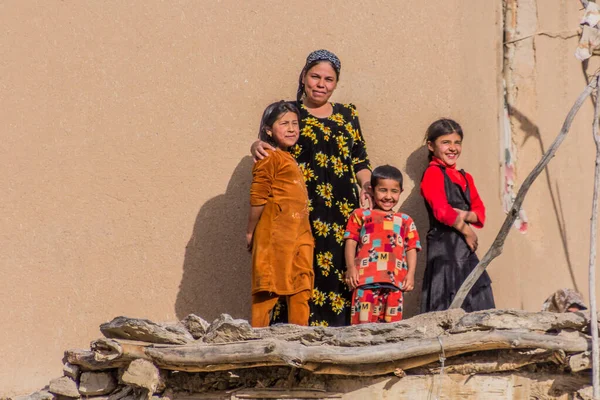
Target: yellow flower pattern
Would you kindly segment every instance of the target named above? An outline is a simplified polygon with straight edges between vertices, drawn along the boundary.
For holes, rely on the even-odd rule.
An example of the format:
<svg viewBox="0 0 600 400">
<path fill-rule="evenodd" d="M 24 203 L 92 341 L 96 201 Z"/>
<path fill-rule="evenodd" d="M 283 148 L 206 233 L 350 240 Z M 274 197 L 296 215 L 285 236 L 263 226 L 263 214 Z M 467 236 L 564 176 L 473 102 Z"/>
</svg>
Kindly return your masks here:
<svg viewBox="0 0 600 400">
<path fill-rule="evenodd" d="M 338 244 L 343 245 L 344 241 L 345 226 L 337 223 L 333 223 L 332 226 L 336 241 Z"/>
<path fill-rule="evenodd" d="M 320 236 L 327 237 L 329 234 L 331 229 L 331 225 L 329 223 L 321 221 L 321 220 L 317 218 L 317 219 L 313 221 L 313 231 L 315 235 Z"/>
<path fill-rule="evenodd" d="M 322 152 L 318 152 L 315 156 L 315 160 L 318 166 L 321 167 L 326 168 L 328 164 L 328 156 Z"/>
<path fill-rule="evenodd" d="M 312 293 L 312 299 L 311 299 L 314 304 L 321 306 L 325 303 L 325 293 L 322 292 L 315 288 Z"/>
<path fill-rule="evenodd" d="M 292 146 L 289 151 L 290 151 L 291 155 L 295 157 L 296 158 L 299 156 L 302 151 L 302 146 L 301 146 L 297 144 L 293 146 Z"/>
<path fill-rule="evenodd" d="M 302 127 L 301 133 L 300 131 L 301 136 L 307 137 L 307 138 L 311 139 L 312 143 L 317 144 L 318 142 L 318 140 L 315 133 L 312 128 L 312 127 L 307 125 L 303 129 Z"/>
<path fill-rule="evenodd" d="M 306 163 L 298 163 L 299 167 L 304 177 L 305 183 L 307 183 L 318 179 L 316 175 L 315 174 L 314 170 L 307 166 Z"/>
<path fill-rule="evenodd" d="M 319 253 L 316 255 L 317 261 L 317 265 L 321 270 L 323 276 L 328 276 L 331 269 L 333 265 L 332 261 L 333 255 L 330 251 L 328 251 L 323 253 Z"/>
<path fill-rule="evenodd" d="M 340 314 L 343 310 L 347 303 L 347 301 L 338 293 L 336 293 L 332 291 L 333 292 L 329 292 L 328 297 L 331 303 L 332 309 L 335 313 Z"/>
<path fill-rule="evenodd" d="M 336 204 L 338 207 L 341 214 L 346 218 L 348 218 L 354 209 L 353 204 L 352 204 L 345 198 L 344 197 L 343 201 L 337 201 Z"/>
<path fill-rule="evenodd" d="M 325 184 L 318 184 L 316 190 L 317 188 L 317 191 L 318 195 L 327 200 L 331 200 L 333 195 L 333 187 L 331 183 L 327 183 Z"/>
<path fill-rule="evenodd" d="M 335 113 L 337 114 L 332 114 L 328 119 L 338 124 L 336 125 L 343 126 L 345 122 L 344 117 L 339 113 Z"/>
<path fill-rule="evenodd" d="M 334 173 L 339 177 L 343 176 L 343 174 L 349 170 L 348 165 L 347 165 L 343 162 L 341 158 L 335 156 L 331 156 L 330 161 L 333 167 Z"/>
</svg>

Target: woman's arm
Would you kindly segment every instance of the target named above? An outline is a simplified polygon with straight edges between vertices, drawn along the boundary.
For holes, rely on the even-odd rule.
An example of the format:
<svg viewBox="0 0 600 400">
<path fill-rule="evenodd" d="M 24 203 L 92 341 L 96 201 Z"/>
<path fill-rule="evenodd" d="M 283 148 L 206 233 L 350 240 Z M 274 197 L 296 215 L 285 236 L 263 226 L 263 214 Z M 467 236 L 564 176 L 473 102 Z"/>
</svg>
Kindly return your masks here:
<svg viewBox="0 0 600 400">
<path fill-rule="evenodd" d="M 359 199 L 361 207 L 366 208 L 373 209 L 373 201 L 371 183 L 370 184 L 371 176 L 371 171 L 368 169 L 364 169 L 357 172 L 356 174 L 360 189 Z M 364 204 L 367 203 L 367 205 Z"/>
<path fill-rule="evenodd" d="M 275 150 L 275 148 L 269 144 L 260 140 L 256 140 L 251 146 L 250 150 L 254 160 L 254 162 L 256 162 L 268 156 L 268 154 L 266 150 Z"/>
<path fill-rule="evenodd" d="M 352 163 L 360 188 L 359 200 L 361 207 L 365 207 L 372 208 L 373 205 L 371 187 L 370 183 L 371 175 L 370 163 L 366 148 L 365 141 L 363 137 L 356 108 L 352 103 L 346 106 L 350 109 L 352 117 L 349 129 L 347 126 L 346 128 L 352 136 L 352 147 L 351 151 Z"/>
</svg>

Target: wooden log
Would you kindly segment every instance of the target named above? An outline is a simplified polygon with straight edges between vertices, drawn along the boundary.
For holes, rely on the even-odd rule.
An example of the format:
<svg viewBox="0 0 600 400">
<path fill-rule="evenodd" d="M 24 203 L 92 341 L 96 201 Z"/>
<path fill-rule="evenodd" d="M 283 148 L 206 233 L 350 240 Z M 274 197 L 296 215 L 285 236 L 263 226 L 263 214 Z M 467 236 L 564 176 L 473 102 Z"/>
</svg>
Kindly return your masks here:
<svg viewBox="0 0 600 400">
<path fill-rule="evenodd" d="M 84 371 L 96 371 L 109 369 L 122 367 L 127 365 L 129 361 L 123 359 L 119 359 L 106 361 L 98 361 L 95 357 L 95 352 L 89 350 L 72 349 L 65 351 L 65 360 L 72 364 L 80 366 Z"/>
<path fill-rule="evenodd" d="M 566 329 L 583 330 L 587 327 L 589 322 L 586 314 L 581 312 L 569 313 L 531 312 L 516 310 L 487 310 L 465 314 L 449 331 L 451 333 L 457 333 L 478 330 L 503 329 L 520 329 L 534 331 L 541 331 L 546 332 Z"/>
<path fill-rule="evenodd" d="M 433 338 L 445 334 L 447 329 L 455 325 L 466 313 L 461 309 L 421 314 L 408 319 L 393 323 L 383 324 L 365 324 L 342 327 L 302 327 L 294 325 L 278 325 L 263 329 L 256 329 L 262 339 L 277 339 L 287 341 L 298 341 L 307 346 L 321 346 L 326 345 L 346 347 L 352 347 L 369 346 L 400 342 L 411 339 Z"/>
<path fill-rule="evenodd" d="M 174 344 L 184 344 L 193 342 L 194 339 L 184 326 L 175 324 L 158 324 L 146 319 L 132 318 L 121 316 L 114 318 L 111 322 L 100 324 L 100 330 L 106 338 L 137 340 L 153 343 Z"/>
<path fill-rule="evenodd" d="M 275 339 L 216 345 L 172 346 L 159 348 L 147 347 L 145 352 L 157 366 L 164 369 L 183 370 L 194 372 L 224 370 L 234 368 L 245 368 L 256 365 L 291 366 L 327 374 L 336 373 L 357 374 L 357 370 L 365 371 L 360 375 L 376 375 L 392 372 L 401 365 L 398 361 L 411 358 L 412 363 L 418 357 L 440 354 L 441 350 L 440 343 L 437 338 L 429 339 L 414 339 L 386 345 L 363 347 L 307 346 L 294 342 L 283 342 Z M 588 350 L 590 346 L 589 339 L 583 335 L 566 337 L 540 333 L 495 330 L 489 331 L 463 333 L 442 337 L 441 341 L 446 353 L 455 355 L 485 350 L 502 349 L 532 349 L 562 350 L 566 352 L 582 352 Z"/>
<path fill-rule="evenodd" d="M 531 364 L 552 363 L 558 365 L 566 365 L 566 354 L 561 350 L 500 350 L 494 351 L 478 352 L 474 354 L 466 355 L 447 359 L 444 368 L 446 373 L 456 373 L 466 375 L 481 373 L 490 373 L 510 371 L 516 370 Z M 439 364 L 432 364 L 413 370 L 412 373 L 425 374 L 436 374 L 440 372 L 440 365 Z"/>
<path fill-rule="evenodd" d="M 151 343 L 101 338 L 91 343 L 92 350 L 83 350 L 73 349 L 65 351 L 65 360 L 71 364 L 81 366 L 84 371 L 96 371 L 122 367 L 127 365 L 132 361 L 140 358 L 148 360 L 149 358 L 145 353 L 144 348 L 150 346 Z"/>
</svg>

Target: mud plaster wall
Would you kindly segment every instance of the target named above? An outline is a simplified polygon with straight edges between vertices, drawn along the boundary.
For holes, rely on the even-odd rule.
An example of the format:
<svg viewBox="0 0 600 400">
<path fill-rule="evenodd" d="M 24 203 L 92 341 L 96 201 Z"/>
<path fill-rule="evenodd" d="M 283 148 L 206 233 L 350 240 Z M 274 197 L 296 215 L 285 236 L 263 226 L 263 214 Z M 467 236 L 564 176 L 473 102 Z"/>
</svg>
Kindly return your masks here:
<svg viewBox="0 0 600 400">
<path fill-rule="evenodd" d="M 501 266 L 510 266 L 495 276 L 496 291 L 501 285 L 506 295 L 512 294 L 503 305 L 531 310 L 536 309 L 553 286 L 577 288 L 588 299 L 589 220 L 590 216 L 595 152 L 591 132 L 593 107 L 589 99 L 577 116 L 568 136 L 554 158 L 532 187 L 524 204 L 530 224 L 527 235 L 514 234 L 509 237 L 506 254 L 502 256 Z M 513 11 L 507 20 L 508 26 L 515 28 L 514 36 L 506 38 L 512 40 L 532 35 L 532 37 L 509 45 L 511 56 L 506 76 L 511 102 L 511 123 L 517 159 L 517 181 L 521 182 L 551 144 L 558 133 L 566 115 L 587 82 L 581 64 L 573 56 L 578 40 L 575 34 L 582 13 L 580 2 L 561 1 L 509 0 L 505 2 Z M 598 67 L 598 62 L 592 59 L 585 70 L 592 74 Z M 544 31 L 555 37 L 535 34 Z M 499 264 L 493 268 L 499 273 Z"/>
<path fill-rule="evenodd" d="M 192 311 L 210 319 L 223 312 L 247 319 L 250 262 L 243 243 L 251 166 L 248 149 L 255 136 L 261 111 L 269 102 L 294 96 L 298 74 L 309 51 L 319 48 L 332 49 L 343 61 L 342 75 L 334 100 L 355 102 L 374 165 L 391 162 L 407 173 L 403 209 L 414 217 L 423 237 L 428 225 L 416 185 L 425 166 L 426 153 L 420 147 L 424 128 L 438 116 L 452 116 L 461 122 L 467 135 L 461 165 L 473 173 L 488 208 L 488 225 L 480 235 L 481 249 L 487 249 L 502 221 L 498 149 L 501 5 L 453 0 L 439 1 L 298 3 L 214 1 L 194 2 L 7 2 L 0 4 L 0 87 L 2 91 L 0 156 L 3 162 L 0 274 L 3 317 L 0 321 L 0 394 L 30 392 L 60 374 L 63 349 L 84 346 L 99 335 L 97 325 L 119 315 L 174 321 Z M 558 227 L 548 206 L 545 182 L 541 180 L 527 204 L 531 226 L 528 236 L 514 234 L 491 270 L 498 306 L 537 309 L 547 293 L 569 282 Z M 588 159 L 592 163 L 591 145 L 582 151 L 575 141 L 565 143 L 552 172 L 552 184 L 576 178 L 560 188 L 562 205 L 568 212 L 569 254 L 580 288 L 584 283 L 590 173 L 579 176 Z M 539 100 L 531 115 L 545 138 L 554 133 L 584 80 L 578 64 L 571 56 L 575 41 L 565 43 L 536 38 L 554 63 L 536 63 L 537 82 L 546 80 L 554 84 L 550 94 L 537 87 Z M 576 4 L 553 1 L 564 10 L 544 11 L 543 25 L 571 28 L 577 21 Z M 415 314 L 419 290 L 406 296 L 408 315 Z M 529 139 L 522 150 L 539 156 L 539 143 Z M 587 135 L 589 123 L 580 118 L 575 127 Z M 533 163 L 522 157 L 522 169 Z M 421 256 L 419 280 L 425 266 Z"/>
</svg>

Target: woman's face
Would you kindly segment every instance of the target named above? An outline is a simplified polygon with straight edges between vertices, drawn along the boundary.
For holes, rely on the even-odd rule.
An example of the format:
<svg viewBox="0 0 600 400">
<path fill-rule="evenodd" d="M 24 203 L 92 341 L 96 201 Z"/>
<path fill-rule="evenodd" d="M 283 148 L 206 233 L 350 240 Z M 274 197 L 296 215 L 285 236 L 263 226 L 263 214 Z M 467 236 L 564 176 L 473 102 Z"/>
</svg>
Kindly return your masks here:
<svg viewBox="0 0 600 400">
<path fill-rule="evenodd" d="M 335 70 L 329 62 L 323 61 L 315 65 L 306 72 L 303 78 L 305 97 L 305 104 L 312 106 L 320 106 L 328 102 L 337 85 L 337 78 Z"/>
<path fill-rule="evenodd" d="M 272 129 L 267 129 L 267 133 L 271 135 L 279 148 L 285 150 L 294 145 L 297 141 L 299 137 L 299 129 L 298 116 L 293 112 L 286 112 L 279 117 L 273 124 Z"/>
<path fill-rule="evenodd" d="M 462 149 L 462 140 L 459 134 L 452 132 L 454 133 L 440 136 L 433 142 L 427 142 L 428 149 L 432 152 L 434 156 L 443 161 L 446 165 L 451 166 L 455 164 L 461 153 Z"/>
</svg>

